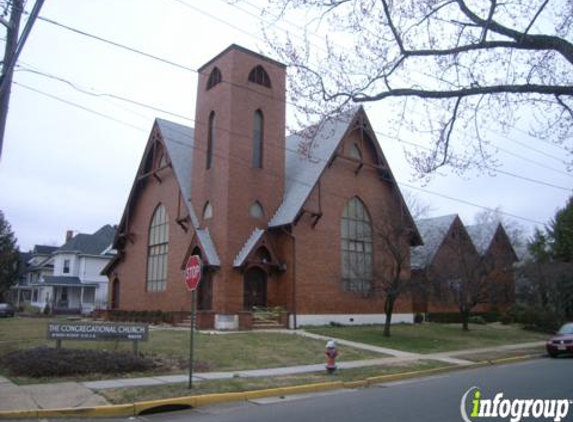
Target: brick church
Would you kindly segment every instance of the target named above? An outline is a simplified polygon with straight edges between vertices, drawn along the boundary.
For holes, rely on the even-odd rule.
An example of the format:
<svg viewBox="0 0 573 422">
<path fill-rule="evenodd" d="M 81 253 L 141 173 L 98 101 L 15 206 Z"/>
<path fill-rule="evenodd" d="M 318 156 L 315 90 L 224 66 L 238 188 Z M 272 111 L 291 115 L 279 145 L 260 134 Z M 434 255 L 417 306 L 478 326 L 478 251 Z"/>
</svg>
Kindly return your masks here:
<svg viewBox="0 0 573 422">
<path fill-rule="evenodd" d="M 380 232 L 395 224 L 406 224 L 410 229 L 397 241 L 410 253 L 410 247 L 421 244 L 421 240 L 364 110 L 358 108 L 311 128 L 312 140 L 304 132 L 285 137 L 285 90 L 286 68 L 280 63 L 236 45 L 232 45 L 199 69 L 195 129 L 157 118 L 154 123 L 119 226 L 114 246 L 119 251 L 116 258 L 105 270 L 110 280 L 110 304 L 112 308 L 126 310 L 160 310 L 183 315 L 190 311 L 190 295 L 184 284 L 183 267 L 190 254 L 200 255 L 203 263 L 203 278 L 197 293 L 198 327 L 222 329 L 251 328 L 256 309 L 272 308 L 281 309 L 284 324 L 291 327 L 336 322 L 346 324 L 380 323 L 384 321 L 384 296 L 375 289 L 375 280 L 393 271 L 394 262 L 381 239 Z M 413 321 L 411 298 L 405 294 L 395 305 L 393 321 Z M 410 278 L 408 262 L 401 271 L 400 277 Z"/>
</svg>

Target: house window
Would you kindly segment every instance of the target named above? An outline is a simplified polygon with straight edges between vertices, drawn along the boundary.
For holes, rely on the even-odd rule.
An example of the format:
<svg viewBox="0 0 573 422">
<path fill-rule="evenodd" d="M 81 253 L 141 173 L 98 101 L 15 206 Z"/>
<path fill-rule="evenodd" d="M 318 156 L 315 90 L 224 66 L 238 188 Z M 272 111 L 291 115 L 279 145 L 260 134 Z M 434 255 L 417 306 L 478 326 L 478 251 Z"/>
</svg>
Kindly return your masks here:
<svg viewBox="0 0 573 422">
<path fill-rule="evenodd" d="M 251 205 L 250 210 L 250 215 L 252 218 L 261 219 L 264 217 L 264 211 L 262 206 L 259 201 L 256 201 Z"/>
<path fill-rule="evenodd" d="M 254 112 L 253 129 L 253 141 L 252 164 L 252 168 L 263 168 L 263 125 L 264 121 L 262 112 L 258 110 Z"/>
<path fill-rule="evenodd" d="M 207 90 L 211 89 L 213 87 L 222 81 L 222 75 L 220 71 L 217 67 L 214 67 L 209 76 L 207 84 Z"/>
<path fill-rule="evenodd" d="M 266 87 L 271 89 L 271 82 L 268 74 L 264 68 L 260 64 L 251 70 L 248 77 L 249 81 Z"/>
<path fill-rule="evenodd" d="M 215 132 L 214 134 L 215 112 L 211 111 L 208 122 L 208 128 L 207 151 L 207 157 L 206 168 L 209 169 L 212 167 L 213 161 L 214 140 Z"/>
<path fill-rule="evenodd" d="M 69 274 L 70 272 L 70 261 L 69 259 L 65 259 L 63 263 L 63 274 Z"/>
<path fill-rule="evenodd" d="M 168 223 L 168 216 L 164 205 L 159 205 L 156 209 L 152 219 L 149 231 L 147 267 L 147 291 L 162 291 L 166 290 L 167 276 L 169 228 Z"/>
<path fill-rule="evenodd" d="M 205 204 L 203 212 L 203 219 L 206 220 L 212 218 L 213 211 L 210 203 L 209 201 Z"/>
<path fill-rule="evenodd" d="M 345 206 L 343 215 L 341 219 L 341 251 L 342 273 L 343 286 L 346 291 L 358 292 L 364 294 L 369 293 L 372 282 L 373 265 L 372 256 L 372 232 L 370 220 L 367 210 L 361 200 L 355 197 L 350 200 Z"/>
</svg>

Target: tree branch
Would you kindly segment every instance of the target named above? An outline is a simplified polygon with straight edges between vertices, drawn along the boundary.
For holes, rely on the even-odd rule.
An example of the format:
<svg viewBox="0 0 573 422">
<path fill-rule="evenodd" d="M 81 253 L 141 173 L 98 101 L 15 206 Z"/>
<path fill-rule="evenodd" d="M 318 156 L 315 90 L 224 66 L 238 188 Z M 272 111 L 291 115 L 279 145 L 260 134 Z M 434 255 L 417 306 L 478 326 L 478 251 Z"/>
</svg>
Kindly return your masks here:
<svg viewBox="0 0 573 422">
<path fill-rule="evenodd" d="M 544 2 L 536 13 L 535 15 L 524 32 L 520 42 L 523 42 L 523 38 L 526 36 L 538 17 L 546 6 L 548 4 L 549 0 L 545 0 Z"/>
<path fill-rule="evenodd" d="M 506 93 L 511 94 L 532 94 L 553 95 L 558 96 L 562 95 L 573 96 L 573 86 L 553 86 L 529 84 L 523 85 L 498 85 L 482 87 L 478 86 L 456 90 L 436 91 L 420 89 L 396 89 L 384 92 L 374 95 L 369 95 L 361 94 L 352 96 L 352 100 L 356 102 L 369 102 L 381 100 L 390 97 L 416 96 L 421 98 L 434 99 L 460 98 L 477 95 Z"/>
<path fill-rule="evenodd" d="M 573 44 L 562 38 L 556 36 L 544 35 L 530 35 L 504 26 L 493 20 L 492 20 L 488 28 L 492 31 L 510 38 L 518 42 L 523 46 L 527 45 L 536 50 L 554 50 L 558 52 L 568 61 L 573 65 Z M 457 0 L 460 10 L 473 22 L 482 28 L 487 25 L 487 21 L 478 16 L 465 4 L 464 0 Z"/>
<path fill-rule="evenodd" d="M 384 12 L 388 21 L 388 24 L 399 48 L 401 53 L 405 55 L 406 51 L 404 47 L 403 42 L 393 22 L 388 5 L 386 0 L 382 0 L 382 4 L 384 9 Z"/>
<path fill-rule="evenodd" d="M 491 2 L 491 6 L 489 12 L 487 21 L 484 27 L 483 28 L 481 39 L 481 43 L 485 43 L 487 36 L 487 32 L 489 28 L 493 19 L 497 2 L 496 0 L 490 0 Z"/>
</svg>

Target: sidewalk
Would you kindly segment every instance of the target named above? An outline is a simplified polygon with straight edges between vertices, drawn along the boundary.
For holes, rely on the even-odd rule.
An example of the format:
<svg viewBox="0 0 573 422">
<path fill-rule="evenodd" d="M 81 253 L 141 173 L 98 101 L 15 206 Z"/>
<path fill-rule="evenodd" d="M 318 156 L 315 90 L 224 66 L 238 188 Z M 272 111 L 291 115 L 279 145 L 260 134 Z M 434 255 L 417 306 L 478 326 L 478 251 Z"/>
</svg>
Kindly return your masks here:
<svg viewBox="0 0 573 422">
<path fill-rule="evenodd" d="M 86 407 L 104 405 L 108 404 L 102 396 L 97 394 L 98 390 L 118 388 L 161 385 L 188 382 L 188 374 L 178 375 L 81 382 L 69 382 L 20 386 L 15 385 L 5 378 L 0 377 L 0 410 L 19 410 Z M 469 366 L 475 363 L 455 357 L 464 354 L 528 348 L 543 345 L 545 342 L 534 342 L 509 345 L 426 354 L 411 353 L 339 339 L 335 339 L 339 345 L 345 345 L 382 354 L 389 357 L 384 357 L 377 359 L 343 362 L 339 363 L 339 369 L 346 369 L 380 365 L 389 365 L 420 360 L 436 360 L 462 366 Z M 194 374 L 193 381 L 200 382 L 205 380 L 258 377 L 268 377 L 299 374 L 324 371 L 324 363 L 319 364 L 238 371 L 200 373 Z M 322 340 L 330 340 L 330 338 L 300 331 L 294 333 L 290 330 L 290 334 L 301 335 Z"/>
</svg>

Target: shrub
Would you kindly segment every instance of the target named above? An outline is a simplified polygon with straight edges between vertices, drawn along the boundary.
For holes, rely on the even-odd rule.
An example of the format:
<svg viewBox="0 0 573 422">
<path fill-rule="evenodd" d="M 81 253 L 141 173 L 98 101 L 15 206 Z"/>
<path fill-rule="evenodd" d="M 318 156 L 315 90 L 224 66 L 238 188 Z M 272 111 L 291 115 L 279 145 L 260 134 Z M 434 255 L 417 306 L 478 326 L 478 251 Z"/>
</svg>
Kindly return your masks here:
<svg viewBox="0 0 573 422">
<path fill-rule="evenodd" d="M 500 317 L 500 322 L 504 325 L 508 325 L 514 322 L 514 320 L 512 316 L 508 314 L 505 314 Z"/>
<path fill-rule="evenodd" d="M 143 358 L 131 354 L 106 351 L 75 349 L 56 349 L 43 346 L 27 350 L 14 352 L 4 357 L 2 363 L 13 376 L 26 376 L 35 378 L 44 377 L 65 376 L 95 373 L 109 373 L 113 374 L 148 370 L 153 367 L 153 363 Z"/>
<path fill-rule="evenodd" d="M 442 323 L 462 323 L 460 312 L 442 312 L 440 313 L 431 313 L 427 315 L 427 320 L 431 322 Z M 496 312 L 472 312 L 470 318 L 478 316 L 482 318 L 486 323 L 490 323 L 498 321 L 500 315 Z"/>
<path fill-rule="evenodd" d="M 414 323 L 419 324 L 423 323 L 424 319 L 424 318 L 423 314 L 419 313 L 416 313 L 414 317 Z"/>
<path fill-rule="evenodd" d="M 539 306 L 527 306 L 519 305 L 514 307 L 510 310 L 510 314 L 516 322 L 523 324 L 526 329 L 551 333 L 555 332 L 560 327 L 564 321 L 560 316 L 553 312 Z"/>
<path fill-rule="evenodd" d="M 468 323 L 476 324 L 485 325 L 487 322 L 485 318 L 483 316 L 479 315 L 474 315 L 476 316 L 470 316 L 468 321 L 470 322 Z"/>
</svg>

